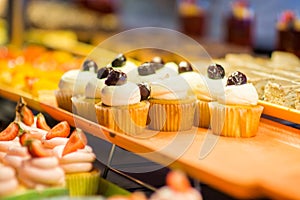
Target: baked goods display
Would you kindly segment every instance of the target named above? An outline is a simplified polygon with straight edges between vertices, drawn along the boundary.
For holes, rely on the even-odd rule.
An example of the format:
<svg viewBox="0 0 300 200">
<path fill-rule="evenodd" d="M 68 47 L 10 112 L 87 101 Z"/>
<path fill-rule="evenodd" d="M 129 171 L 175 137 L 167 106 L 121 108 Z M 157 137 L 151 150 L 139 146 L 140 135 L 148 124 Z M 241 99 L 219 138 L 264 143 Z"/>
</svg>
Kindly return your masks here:
<svg viewBox="0 0 300 200">
<path fill-rule="evenodd" d="M 254 85 L 258 93 L 259 99 L 260 100 L 272 103 L 275 105 L 283 106 L 289 109 L 299 109 L 298 105 L 299 99 L 298 93 L 300 85 L 300 61 L 298 57 L 291 53 L 278 51 L 274 51 L 270 58 L 266 58 L 256 57 L 246 54 L 227 54 L 224 58 L 218 59 L 213 59 L 217 62 L 222 64 L 227 72 L 237 71 L 235 70 L 241 71 L 248 76 L 248 81 Z"/>
<path fill-rule="evenodd" d="M 1 62 L 0 60 L 1 67 L 0 72 L 0 83 L 11 88 L 11 87 L 17 90 L 20 90 L 30 94 L 34 97 L 39 97 L 39 93 L 42 91 L 46 91 L 53 90 L 57 89 L 57 84 L 61 77 L 64 72 L 73 69 L 78 69 L 83 59 L 74 56 L 67 52 L 56 50 L 49 50 L 44 47 L 40 46 L 29 45 L 20 50 L 12 47 L 1 47 L 0 52 Z"/>
<path fill-rule="evenodd" d="M 16 192 L 11 192 L 7 193 L 1 190 L 0 197 L 13 198 L 15 194 L 18 197 L 28 198 L 34 194 L 46 197 L 68 194 L 74 196 L 92 195 L 97 194 L 98 190 L 100 175 L 100 171 L 92 166 L 96 158 L 91 147 L 87 145 L 87 139 L 84 133 L 79 129 L 75 129 L 71 132 L 69 124 L 65 121 L 60 122 L 53 127 L 49 127 L 44 117 L 41 113 L 35 116 L 27 106 L 25 101 L 21 98 L 16 107 L 16 115 L 15 120 L 8 125 L 0 134 L 1 164 L 0 162 L 1 173 L 7 171 L 6 175 L 1 176 L 0 180 L 3 184 L 7 183 L 7 185 L 2 187 L 10 191 L 16 190 Z M 31 198 L 38 198 L 33 196 Z"/>
<path fill-rule="evenodd" d="M 212 125 L 211 122 L 216 120 L 216 113 L 223 113 L 219 110 L 209 109 L 209 104 L 215 108 L 222 104 L 229 108 L 228 100 L 233 99 L 230 105 L 242 105 L 253 99 L 251 106 L 256 105 L 258 100 L 262 100 L 296 109 L 299 105 L 299 79 L 297 68 L 299 60 L 292 55 L 281 52 L 273 52 L 271 59 L 254 57 L 247 54 L 227 54 L 224 58 L 213 59 L 207 67 L 205 74 L 198 73 L 190 63 L 183 61 L 178 64 L 171 62 L 165 63 L 163 59 L 157 56 L 149 62 L 144 62 L 139 65 L 127 60 L 126 55 L 120 54 L 106 66 L 98 69 L 97 73 L 92 75 L 88 82 L 75 80 L 82 90 L 85 86 L 85 91 L 80 93 L 78 89 L 72 93 L 72 97 L 67 97 L 73 104 L 73 112 L 83 117 L 113 130 L 130 135 L 137 136 L 146 129 L 157 131 L 184 131 L 189 130 L 194 126 L 202 128 L 209 128 L 214 127 L 213 132 L 219 135 L 224 124 L 234 124 L 224 122 Z M 248 117 L 239 117 L 244 123 L 237 123 L 245 126 L 243 131 L 238 127 L 224 128 L 228 131 L 220 135 L 234 137 L 248 137 L 255 136 L 263 107 L 257 106 L 256 112 L 255 123 L 251 128 L 245 125 Z M 286 64 L 295 69 L 292 80 L 288 80 L 289 74 L 281 68 Z M 246 87 L 251 91 L 252 96 L 243 89 L 237 95 L 231 96 L 233 88 Z M 248 84 L 234 82 L 238 75 L 247 76 Z M 229 77 L 234 81 L 228 84 L 227 76 L 234 71 L 239 71 L 236 77 Z M 94 66 L 98 67 L 96 61 L 88 60 Z M 267 73 L 270 69 L 275 73 Z M 229 86 L 235 84 L 239 87 Z M 215 116 L 210 116 L 213 111 Z"/>
<path fill-rule="evenodd" d="M 276 24 L 277 36 L 277 48 L 278 50 L 287 51 L 296 54 L 298 57 L 300 54 L 299 44 L 300 28 L 300 20 L 296 13 L 292 10 L 285 10 L 281 13 L 280 14 Z"/>
</svg>

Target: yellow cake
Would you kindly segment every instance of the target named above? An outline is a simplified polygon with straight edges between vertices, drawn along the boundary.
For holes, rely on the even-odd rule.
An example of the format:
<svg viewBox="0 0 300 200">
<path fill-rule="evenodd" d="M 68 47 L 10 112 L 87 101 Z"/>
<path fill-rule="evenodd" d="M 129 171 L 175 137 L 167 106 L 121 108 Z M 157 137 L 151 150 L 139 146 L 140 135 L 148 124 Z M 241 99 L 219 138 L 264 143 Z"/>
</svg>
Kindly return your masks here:
<svg viewBox="0 0 300 200">
<path fill-rule="evenodd" d="M 211 128 L 213 133 L 218 135 L 230 137 L 251 137 L 256 135 L 258 129 L 260 118 L 263 110 L 263 106 L 257 105 L 258 97 L 257 92 L 254 87 L 251 83 L 247 83 L 247 78 L 243 73 L 236 71 L 231 74 L 228 78 L 227 83 L 225 90 L 224 96 L 220 96 L 217 102 L 213 102 L 209 103 L 209 107 L 211 116 Z"/>
</svg>

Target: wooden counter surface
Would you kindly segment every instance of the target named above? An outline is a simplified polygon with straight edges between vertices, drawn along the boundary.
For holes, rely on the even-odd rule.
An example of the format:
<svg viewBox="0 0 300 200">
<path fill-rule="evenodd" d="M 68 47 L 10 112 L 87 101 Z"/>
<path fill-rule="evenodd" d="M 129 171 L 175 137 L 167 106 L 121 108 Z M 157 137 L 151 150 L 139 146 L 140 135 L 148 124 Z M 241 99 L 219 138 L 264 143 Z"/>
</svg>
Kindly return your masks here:
<svg viewBox="0 0 300 200">
<path fill-rule="evenodd" d="M 32 108 L 45 112 L 57 120 L 67 120 L 71 125 L 82 129 L 86 132 L 104 140 L 108 141 L 148 159 L 166 166 L 173 168 L 178 168 L 183 170 L 192 177 L 234 197 L 246 199 L 252 198 L 269 197 L 277 199 L 300 199 L 300 192 L 299 188 L 300 182 L 300 130 L 285 126 L 263 118 L 261 119 L 257 136 L 250 138 L 233 138 L 219 137 L 210 133 L 209 130 L 195 127 L 192 130 L 178 133 L 172 132 L 161 132 L 157 133 L 153 131 L 147 130 L 137 138 L 114 132 L 95 123 L 91 122 L 71 113 L 56 107 L 56 105 L 49 102 L 42 103 L 25 95 L 25 99 Z M 16 101 L 21 95 L 6 88 L 0 87 L 0 96 Z"/>
</svg>

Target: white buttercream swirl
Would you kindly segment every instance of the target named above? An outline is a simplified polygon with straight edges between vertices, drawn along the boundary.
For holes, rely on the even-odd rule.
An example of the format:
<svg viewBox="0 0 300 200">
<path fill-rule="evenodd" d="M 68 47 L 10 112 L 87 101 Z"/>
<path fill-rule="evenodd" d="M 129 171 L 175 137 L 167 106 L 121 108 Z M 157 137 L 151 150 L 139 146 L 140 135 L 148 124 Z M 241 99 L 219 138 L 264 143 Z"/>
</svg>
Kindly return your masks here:
<svg viewBox="0 0 300 200">
<path fill-rule="evenodd" d="M 96 77 L 94 77 L 90 79 L 90 80 L 87 84 L 85 90 L 85 97 L 88 98 L 93 98 L 93 99 L 97 98 L 101 98 L 101 91 L 105 85 L 105 82 L 106 78 L 100 79 Z"/>
<path fill-rule="evenodd" d="M 127 74 L 128 73 L 134 70 L 136 70 L 137 67 L 135 63 L 132 62 L 127 60 L 125 64 L 123 66 L 119 67 L 113 67 L 114 70 L 118 70 L 123 72 Z M 111 64 L 111 63 L 106 67 L 112 67 Z"/>
<path fill-rule="evenodd" d="M 180 74 L 180 76 L 184 78 L 186 80 L 190 87 L 190 89 L 199 99 L 204 100 L 210 101 L 215 100 L 220 96 L 224 94 L 224 88 L 226 83 L 226 79 L 225 78 L 217 80 L 209 79 L 208 77 L 204 76 L 199 73 L 192 71 L 190 72 L 185 72 Z"/>
<path fill-rule="evenodd" d="M 178 74 L 178 65 L 176 63 L 172 62 L 167 62 L 169 63 L 163 64 L 165 65 L 161 68 L 157 70 L 156 69 L 156 73 L 160 78 L 161 79 L 168 78 L 173 76 L 177 76 Z"/>
<path fill-rule="evenodd" d="M 91 78 L 96 77 L 96 73 L 88 71 L 72 70 L 70 70 L 65 73 L 62 76 L 59 83 L 59 89 L 63 91 L 70 92 L 70 91 L 73 92 L 74 95 L 80 94 L 84 94 L 85 92 L 85 88 L 88 82 Z"/>
<path fill-rule="evenodd" d="M 174 76 L 163 80 L 158 80 L 160 81 L 150 83 L 151 92 L 150 93 L 150 98 L 160 99 L 173 100 L 179 99 L 183 99 L 187 98 L 188 94 L 189 85 L 188 84 L 182 77 L 178 76 Z"/>
<path fill-rule="evenodd" d="M 219 97 L 218 100 L 219 103 L 233 105 L 257 105 L 258 99 L 258 95 L 256 90 L 252 83 L 247 83 L 249 84 L 237 85 L 230 85 L 225 87 L 225 93 L 224 95 Z"/>
<path fill-rule="evenodd" d="M 81 70 L 75 69 L 74 70 L 70 70 L 64 73 L 61 78 L 59 82 L 59 86 L 58 84 L 60 90 L 65 91 L 73 91 L 74 85 L 78 75 L 80 71 Z"/>
<path fill-rule="evenodd" d="M 139 87 L 134 83 L 130 82 L 128 82 L 122 85 L 118 85 L 114 86 L 114 85 L 104 87 L 101 92 L 101 97 L 102 103 L 108 106 L 117 106 L 130 105 L 135 104 L 140 102 L 141 98 Z"/>
<path fill-rule="evenodd" d="M 93 78 L 97 76 L 96 73 L 88 71 L 80 71 L 75 82 L 73 94 L 76 95 L 81 94 L 79 95 L 84 95 L 85 93 L 85 89 L 88 82 Z"/>
</svg>

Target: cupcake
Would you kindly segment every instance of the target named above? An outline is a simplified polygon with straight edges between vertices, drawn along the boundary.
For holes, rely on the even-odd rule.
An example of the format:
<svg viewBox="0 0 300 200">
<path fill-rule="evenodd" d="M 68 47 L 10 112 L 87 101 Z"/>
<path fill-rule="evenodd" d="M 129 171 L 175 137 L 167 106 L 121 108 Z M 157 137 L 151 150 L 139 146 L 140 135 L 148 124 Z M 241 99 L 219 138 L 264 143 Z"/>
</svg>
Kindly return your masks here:
<svg viewBox="0 0 300 200">
<path fill-rule="evenodd" d="M 191 187 L 190 183 L 188 179 L 183 172 L 179 171 L 175 170 L 177 171 L 172 171 L 167 174 L 166 181 L 166 186 L 161 187 L 150 196 L 150 200 L 167 200 L 171 199 L 174 200 L 202 200 L 202 196 L 199 191 L 198 191 L 192 187 Z"/>
<path fill-rule="evenodd" d="M 12 167 L 6 166 L 0 163 L 0 198 L 11 195 L 12 194 L 18 190 L 19 184 L 17 179 L 15 170 Z"/>
<path fill-rule="evenodd" d="M 209 103 L 209 107 L 211 116 L 211 128 L 213 133 L 219 135 L 230 137 L 250 137 L 255 136 L 257 132 L 260 119 L 263 110 L 263 106 L 257 105 L 258 99 L 258 95 L 256 90 L 252 83 L 247 83 L 247 77 L 242 73 L 238 71 L 234 71 L 227 79 L 227 84 L 225 88 L 224 94 L 218 98 L 217 102 L 213 102 Z"/>
<path fill-rule="evenodd" d="M 72 104 L 71 97 L 74 96 L 80 95 L 84 95 L 87 82 L 92 78 L 96 76 L 95 70 L 97 70 L 97 66 L 94 61 L 90 60 L 86 60 L 83 64 L 83 66 L 81 70 L 76 69 L 74 70 L 70 70 L 63 74 L 60 80 L 59 85 L 59 89 L 55 91 L 55 96 L 59 107 L 64 109 L 70 112 L 72 112 Z"/>
<path fill-rule="evenodd" d="M 63 169 L 66 174 L 66 186 L 69 190 L 70 196 L 82 196 L 95 195 L 98 190 L 100 175 L 100 171 L 92 166 L 94 161 L 95 161 L 96 157 L 91 147 L 87 145 L 87 139 L 84 133 L 79 129 L 75 129 L 72 133 L 68 141 L 65 145 L 60 145 L 56 147 L 52 150 L 59 160 L 59 164 Z"/>
<path fill-rule="evenodd" d="M 137 84 L 131 82 L 127 82 L 127 75 L 121 71 L 117 71 L 113 70 L 109 74 L 105 82 L 106 86 L 102 89 L 101 94 L 101 102 L 95 105 L 97 119 L 99 124 L 104 126 L 115 131 L 135 136 L 139 135 L 144 129 L 146 127 L 147 117 L 149 106 L 149 102 L 145 101 L 141 101 L 141 92 Z"/>
<path fill-rule="evenodd" d="M 179 64 L 180 76 L 186 80 L 190 87 L 191 92 L 197 97 L 197 103 L 194 120 L 194 125 L 198 127 L 204 128 L 208 128 L 210 124 L 210 114 L 209 110 L 208 103 L 216 100 L 218 95 L 222 94 L 225 78 L 224 80 L 225 72 L 222 66 L 218 64 L 213 64 L 207 67 L 207 76 L 202 75 L 197 72 L 193 71 L 190 65 L 184 62 Z"/>
<path fill-rule="evenodd" d="M 22 162 L 22 166 L 18 170 L 18 175 L 20 182 L 28 188 L 42 190 L 51 187 L 64 187 L 65 183 L 65 174 L 63 170 L 59 165 L 58 159 L 53 155 L 52 151 L 48 150 L 44 148 L 39 140 L 27 140 L 28 151 L 31 156 L 31 158 Z"/>
<path fill-rule="evenodd" d="M 174 76 L 169 78 L 154 82 L 150 83 L 150 96 L 149 100 L 150 104 L 149 113 L 149 123 L 148 127 L 153 130 L 164 131 L 182 131 L 191 129 L 193 125 L 194 114 L 196 105 L 196 100 L 193 96 L 188 94 L 189 85 L 187 83 L 182 77 L 178 76 Z"/>
<path fill-rule="evenodd" d="M 88 83 L 87 84 L 85 90 L 85 95 L 79 96 L 73 96 L 71 100 L 76 109 L 76 112 L 78 115 L 83 117 L 94 122 L 97 122 L 96 116 L 95 105 L 96 103 L 100 102 L 101 98 L 101 91 L 102 89 L 105 85 L 105 81 L 109 73 L 112 69 L 112 67 L 103 67 L 105 68 L 101 68 L 97 71 L 97 75 L 96 77 L 92 77 Z"/>
</svg>

